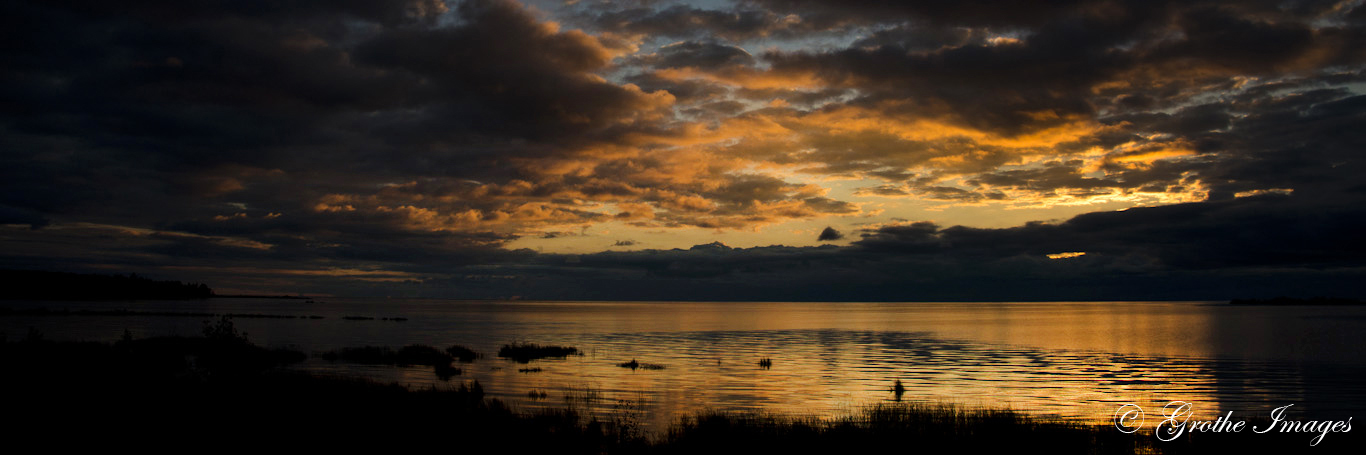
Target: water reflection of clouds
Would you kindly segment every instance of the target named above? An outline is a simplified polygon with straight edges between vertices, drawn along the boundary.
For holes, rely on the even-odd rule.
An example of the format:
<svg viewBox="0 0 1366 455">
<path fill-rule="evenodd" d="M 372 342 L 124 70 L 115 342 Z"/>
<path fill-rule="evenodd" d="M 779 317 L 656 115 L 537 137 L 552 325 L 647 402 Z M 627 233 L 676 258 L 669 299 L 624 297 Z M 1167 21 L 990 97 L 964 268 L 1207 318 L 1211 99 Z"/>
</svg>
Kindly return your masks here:
<svg viewBox="0 0 1366 455">
<path fill-rule="evenodd" d="M 662 426 L 680 415 L 707 409 L 759 411 L 811 415 L 846 412 L 857 406 L 893 399 L 892 383 L 899 378 L 905 388 L 902 399 L 1013 407 L 1022 411 L 1106 421 L 1120 403 L 1159 407 L 1170 399 L 1194 402 L 1198 418 L 1209 418 L 1223 408 L 1244 414 L 1293 403 L 1297 411 L 1313 417 L 1347 416 L 1366 408 L 1366 387 L 1354 378 L 1366 377 L 1366 360 L 1357 349 L 1362 320 L 1359 308 L 1254 308 L 1162 302 L 919 304 L 867 303 L 637 303 L 626 302 L 504 303 L 419 301 L 342 301 L 324 306 L 299 302 L 205 302 L 147 302 L 147 309 L 326 315 L 324 320 L 244 319 L 236 322 L 260 345 L 315 351 L 351 346 L 466 345 L 486 355 L 449 382 L 439 381 L 430 369 L 335 364 L 312 358 L 301 368 L 335 374 L 360 374 L 387 382 L 443 388 L 478 379 L 489 394 L 524 408 L 565 406 L 565 398 L 590 390 L 600 398 L 582 406 L 609 413 L 624 400 L 639 404 L 647 423 Z M 11 318 L 0 320 L 0 331 L 19 333 L 33 325 L 53 339 L 115 340 L 129 327 L 135 335 L 198 334 L 202 321 L 196 318 L 101 317 L 81 318 Z M 501 344 L 516 340 L 576 346 L 587 355 L 534 362 L 540 373 L 521 373 L 522 366 L 491 356 Z M 410 317 L 405 323 L 355 322 L 339 318 L 346 313 Z M 631 370 L 616 365 L 632 360 L 666 366 L 663 371 Z M 71 309 L 117 307 L 126 303 L 72 302 Z M 772 369 L 758 368 L 758 359 L 772 358 Z M 549 393 L 544 399 L 527 398 L 533 389 Z"/>
<path fill-rule="evenodd" d="M 1177 399 L 1199 404 L 1196 417 L 1211 418 L 1222 409 L 1257 410 L 1273 403 L 1305 403 L 1305 386 L 1300 371 L 1289 365 L 1267 362 L 1218 360 L 1043 349 L 948 340 L 921 333 L 833 330 L 781 330 L 586 334 L 582 341 L 595 347 L 597 360 L 571 360 L 546 367 L 592 383 L 607 395 L 636 393 L 645 402 L 646 414 L 653 424 L 665 424 L 682 415 L 703 410 L 758 411 L 802 415 L 843 413 L 857 406 L 892 399 L 891 386 L 899 378 L 905 387 L 904 400 L 999 406 L 1096 422 L 1107 421 L 1117 404 L 1134 402 L 1146 407 Z M 666 371 L 628 372 L 614 365 L 617 360 L 637 359 L 667 365 Z M 550 387 L 554 385 L 501 374 L 496 380 L 510 388 Z M 761 357 L 773 358 L 772 369 L 759 369 L 755 363 Z"/>
</svg>

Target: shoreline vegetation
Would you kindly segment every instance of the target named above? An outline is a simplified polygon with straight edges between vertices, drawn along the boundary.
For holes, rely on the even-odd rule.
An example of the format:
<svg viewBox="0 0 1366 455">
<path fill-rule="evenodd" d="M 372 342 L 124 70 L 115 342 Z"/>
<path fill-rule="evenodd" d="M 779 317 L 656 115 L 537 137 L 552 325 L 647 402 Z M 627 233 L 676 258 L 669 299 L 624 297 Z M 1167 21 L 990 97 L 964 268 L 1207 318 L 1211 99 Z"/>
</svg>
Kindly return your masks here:
<svg viewBox="0 0 1366 455">
<path fill-rule="evenodd" d="M 209 297 L 216 298 L 252 299 L 290 300 L 312 300 L 312 297 L 300 295 L 269 295 L 247 294 L 214 294 Z"/>
<path fill-rule="evenodd" d="M 497 357 L 510 359 L 520 363 L 528 363 L 531 361 L 546 358 L 564 358 L 571 355 L 582 355 L 575 347 L 544 345 L 539 345 L 531 343 L 513 343 L 503 345 L 497 353 Z"/>
<path fill-rule="evenodd" d="M 890 403 L 867 406 L 842 416 L 792 417 L 747 413 L 705 412 L 685 417 L 663 431 L 644 432 L 636 414 L 620 413 L 604 417 L 582 409 L 566 398 L 565 408 L 525 412 L 486 396 L 479 381 L 466 381 L 443 388 L 411 388 L 356 378 L 308 373 L 286 368 L 307 358 L 302 352 L 255 346 L 225 318 L 204 326 L 203 336 L 135 338 L 128 334 L 115 343 L 50 341 L 34 330 L 16 341 L 0 335 L 0 360 L 8 371 L 0 379 L 11 413 L 22 418 L 6 428 L 18 440 L 42 441 L 49 448 L 104 447 L 112 441 L 135 441 L 139 448 L 181 450 L 206 444 L 251 447 L 264 443 L 320 449 L 370 447 L 390 449 L 440 438 L 474 453 L 489 451 L 603 454 L 778 453 L 865 453 L 875 450 L 896 453 L 1085 453 L 1089 454 L 1275 452 L 1297 453 L 1308 449 L 1308 436 L 1301 434 L 1200 434 L 1170 442 L 1157 441 L 1150 433 L 1125 434 L 1108 425 L 1089 425 L 1002 409 L 971 408 L 942 404 Z M 450 365 L 453 360 L 472 361 L 479 355 L 459 345 L 443 350 L 425 346 L 409 346 L 397 350 L 369 347 L 334 355 L 378 363 Z M 1356 449 L 1346 435 L 1312 449 L 1318 454 Z M 545 400 L 546 390 L 531 390 L 528 394 Z M 567 347 L 541 346 L 564 354 Z"/>
<path fill-rule="evenodd" d="M 1228 303 L 1232 305 L 1263 306 L 1345 306 L 1364 305 L 1366 302 L 1356 299 L 1323 297 L 1303 298 L 1295 298 L 1282 296 L 1269 299 L 1233 299 Z"/>
</svg>

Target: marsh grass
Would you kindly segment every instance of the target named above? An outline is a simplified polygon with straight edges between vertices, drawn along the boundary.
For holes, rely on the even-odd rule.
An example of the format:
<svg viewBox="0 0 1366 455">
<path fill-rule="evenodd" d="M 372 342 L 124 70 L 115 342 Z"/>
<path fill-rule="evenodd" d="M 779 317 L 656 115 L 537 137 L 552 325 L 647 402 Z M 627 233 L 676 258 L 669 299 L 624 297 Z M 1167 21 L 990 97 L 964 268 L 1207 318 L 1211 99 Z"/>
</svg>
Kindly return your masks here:
<svg viewBox="0 0 1366 455">
<path fill-rule="evenodd" d="M 655 453 L 809 453 L 813 454 L 886 452 L 895 453 L 1119 454 L 1294 453 L 1358 453 L 1362 438 L 1348 433 L 1331 433 L 1318 446 L 1310 447 L 1311 439 L 1318 435 L 1304 433 L 1252 434 L 1250 430 L 1238 432 L 1188 434 L 1173 441 L 1159 441 L 1150 429 L 1128 435 L 1107 424 L 1096 425 L 1049 417 L 1042 417 L 1007 409 L 963 406 L 939 403 L 884 403 L 864 407 L 845 415 L 834 417 L 796 417 L 751 413 L 708 412 L 685 417 L 650 442 Z M 1269 425 L 1269 420 L 1252 419 L 1248 425 Z"/>
<path fill-rule="evenodd" d="M 1168 443 L 1154 440 L 1149 431 L 1126 435 L 1107 425 L 1088 425 L 1009 410 L 926 403 L 891 403 L 859 408 L 840 416 L 797 417 L 747 413 L 707 412 L 684 417 L 665 430 L 648 434 L 640 424 L 643 409 L 639 401 L 616 400 L 611 413 L 591 412 L 609 399 L 593 388 L 567 389 L 563 408 L 523 412 L 486 396 L 478 380 L 418 389 L 360 379 L 307 373 L 281 368 L 303 357 L 301 353 L 259 348 L 225 325 L 211 325 L 205 337 L 126 338 L 114 343 L 48 341 L 39 335 L 0 342 L 0 364 L 6 368 L 0 380 L 8 408 L 23 414 L 5 427 L 12 443 L 39 442 L 58 450 L 97 450 L 117 441 L 137 441 L 140 451 L 184 451 L 188 447 L 259 449 L 261 443 L 296 445 L 313 450 L 393 450 L 437 439 L 457 443 L 462 451 L 572 454 L 885 453 L 1123 454 L 1146 453 L 1196 454 L 1219 453 L 1356 453 L 1359 439 L 1350 433 L 1331 433 L 1318 447 L 1309 447 L 1310 435 L 1201 434 Z M 533 391 L 537 400 L 549 396 L 545 391 Z"/>
<path fill-rule="evenodd" d="M 777 416 L 761 414 L 707 413 L 683 418 L 654 443 L 663 453 L 700 453 L 710 451 L 780 453 L 864 453 L 875 451 L 929 453 L 1124 453 L 1137 453 L 1136 438 L 1109 429 L 1055 420 L 1041 419 L 1008 410 L 967 408 L 942 404 L 918 404 L 897 403 L 873 405 L 844 416 L 826 418 Z"/>
<path fill-rule="evenodd" d="M 463 374 L 463 369 L 452 366 L 449 362 L 443 365 L 439 364 L 434 366 L 434 371 L 438 378 L 444 381 L 447 381 L 456 376 Z"/>
<path fill-rule="evenodd" d="M 619 367 L 628 368 L 632 370 L 642 369 L 645 370 L 661 370 L 665 369 L 665 366 L 657 364 L 641 363 L 634 359 L 630 361 L 618 364 Z"/>
<path fill-rule="evenodd" d="M 344 348 L 330 351 L 314 353 L 314 356 L 331 362 L 343 362 L 376 365 L 410 366 L 414 365 L 431 366 L 435 375 L 440 379 L 445 381 L 462 374 L 464 370 L 452 366 L 455 357 L 449 353 L 428 345 L 412 344 L 401 347 L 397 350 L 386 347 L 369 346 Z"/>
<path fill-rule="evenodd" d="M 408 366 L 413 365 L 435 366 L 440 365 L 449 365 L 455 358 L 449 354 L 431 346 L 416 344 L 411 344 L 395 350 L 388 347 L 375 346 L 349 347 L 330 351 L 315 353 L 317 357 L 334 362 L 339 361 L 366 364 Z"/>
<path fill-rule="evenodd" d="M 530 361 L 545 358 L 562 358 L 572 355 L 580 354 L 576 347 L 545 345 L 540 345 L 529 343 L 513 343 L 503 345 L 497 353 L 498 357 L 510 359 L 520 363 L 529 363 Z"/>
<path fill-rule="evenodd" d="M 453 345 L 445 349 L 446 354 L 462 362 L 469 363 L 481 356 L 476 352 L 462 345 Z"/>
</svg>

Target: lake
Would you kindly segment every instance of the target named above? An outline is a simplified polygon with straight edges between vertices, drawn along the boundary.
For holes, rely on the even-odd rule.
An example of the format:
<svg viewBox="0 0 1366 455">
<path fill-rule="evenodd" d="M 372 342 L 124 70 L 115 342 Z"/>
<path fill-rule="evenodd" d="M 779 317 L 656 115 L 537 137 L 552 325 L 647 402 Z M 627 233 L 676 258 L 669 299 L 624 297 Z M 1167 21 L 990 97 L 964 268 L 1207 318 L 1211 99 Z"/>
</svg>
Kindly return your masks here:
<svg viewBox="0 0 1366 455">
<path fill-rule="evenodd" d="M 1235 306 L 1211 302 L 894 303 L 679 302 L 482 302 L 402 299 L 325 299 L 318 301 L 220 298 L 201 301 L 44 302 L 4 301 L 0 307 L 316 315 L 324 319 L 234 319 L 235 326 L 259 346 L 288 347 L 310 353 L 351 346 L 466 345 L 485 356 L 462 367 L 465 373 L 443 382 L 427 367 L 404 368 L 333 363 L 312 357 L 298 368 L 317 372 L 364 376 L 413 386 L 446 388 L 477 379 L 489 394 L 524 409 L 573 405 L 599 413 L 627 415 L 656 430 L 682 416 L 704 410 L 749 411 L 806 416 L 844 414 L 868 404 L 898 400 L 891 388 L 898 379 L 906 390 L 899 400 L 1007 407 L 1031 413 L 1099 423 L 1109 422 L 1118 406 L 1134 402 L 1153 414 L 1170 400 L 1193 402 L 1197 418 L 1207 419 L 1230 410 L 1246 418 L 1289 404 L 1300 419 L 1347 418 L 1366 410 L 1366 359 L 1359 338 L 1366 330 L 1366 307 Z M 178 316 L 10 316 L 0 317 L 0 330 L 10 339 L 22 338 L 32 327 L 48 339 L 114 341 L 128 331 L 135 337 L 200 334 L 205 318 Z M 494 356 L 500 346 L 514 341 L 575 346 L 585 355 L 521 364 Z M 658 370 L 620 368 L 630 360 L 664 366 Z M 770 368 L 759 367 L 760 358 L 772 359 Z M 347 320 L 343 316 L 366 316 L 375 320 Z"/>
</svg>

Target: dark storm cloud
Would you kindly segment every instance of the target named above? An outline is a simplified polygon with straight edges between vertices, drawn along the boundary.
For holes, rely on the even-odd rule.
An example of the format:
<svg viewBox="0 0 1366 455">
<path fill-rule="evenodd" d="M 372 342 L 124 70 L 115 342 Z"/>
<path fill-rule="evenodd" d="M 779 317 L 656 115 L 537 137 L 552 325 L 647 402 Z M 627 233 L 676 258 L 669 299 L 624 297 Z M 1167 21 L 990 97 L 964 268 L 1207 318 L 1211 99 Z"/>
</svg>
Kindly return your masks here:
<svg viewBox="0 0 1366 455">
<path fill-rule="evenodd" d="M 989 37 L 987 30 L 964 27 L 912 26 L 914 27 L 899 27 L 877 31 L 866 37 L 855 42 L 851 47 L 877 47 L 892 43 L 909 52 L 925 52 L 934 51 L 944 48 L 954 48 L 969 45 L 983 45 Z"/>
<path fill-rule="evenodd" d="M 460 27 L 395 29 L 357 47 L 356 59 L 374 66 L 401 70 L 415 76 L 418 89 L 445 101 L 417 119 L 405 118 L 403 128 L 395 131 L 411 142 L 414 137 L 436 141 L 464 138 L 469 133 L 501 135 L 538 141 L 567 141 L 580 137 L 584 131 L 599 131 L 641 111 L 650 111 L 652 99 L 648 94 L 604 82 L 587 74 L 606 66 L 614 54 L 594 38 L 580 32 L 555 32 L 513 4 L 501 2 L 464 2 L 457 9 L 467 23 Z"/>
<path fill-rule="evenodd" d="M 1342 13 L 1340 2 L 1311 0 L 1286 2 L 1273 0 L 1260 0 L 1236 2 L 1204 1 L 1184 2 L 1136 0 L 1130 1 L 1099 1 L 1075 0 L 1036 2 L 1023 2 L 1004 0 L 889 2 L 874 0 L 742 0 L 744 4 L 781 14 L 796 14 L 810 21 L 821 20 L 828 22 L 893 23 L 918 20 L 954 25 L 1000 27 L 1028 27 L 1090 15 L 1106 14 L 1110 15 L 1125 14 L 1137 7 L 1154 12 L 1165 12 L 1177 7 L 1214 8 L 1233 6 L 1251 16 L 1261 18 L 1292 18 L 1296 20 L 1314 20 Z M 1359 15 L 1359 7 L 1348 15 Z"/>
<path fill-rule="evenodd" d="M 600 286 L 614 286 L 613 294 L 633 298 L 745 299 L 790 300 L 880 300 L 1217 299 L 1264 293 L 1362 295 L 1353 282 L 1364 277 L 1359 259 L 1366 253 L 1366 243 L 1355 232 L 1366 220 L 1366 212 L 1356 207 L 1307 203 L 1292 196 L 1261 196 L 1218 202 L 1195 203 L 1087 214 L 1057 224 L 1035 223 L 1008 229 L 946 228 L 929 221 L 895 225 L 865 231 L 852 246 L 731 248 L 716 243 L 686 249 L 609 252 L 579 256 L 572 266 L 526 268 L 522 294 L 539 298 L 590 298 Z M 1082 256 L 1049 259 L 1050 253 L 1085 252 Z M 562 263 L 549 255 L 538 263 Z"/>
<path fill-rule="evenodd" d="M 1066 162 L 1048 162 L 1038 168 L 1023 170 L 1004 170 L 978 176 L 968 183 L 976 185 L 987 185 L 1037 191 L 1051 191 L 1062 188 L 1079 189 L 1091 189 L 1118 186 L 1118 182 L 1084 176 L 1079 167 L 1084 164 L 1078 160 Z"/>
<path fill-rule="evenodd" d="M 663 79 L 652 73 L 643 73 L 626 78 L 629 82 L 637 85 L 643 90 L 652 92 L 662 90 L 672 94 L 680 103 L 689 103 L 714 99 L 722 95 L 730 93 L 729 89 L 713 83 L 697 80 L 688 80 L 678 81 Z"/>
<path fill-rule="evenodd" d="M 57 269 L 149 267 L 181 271 L 167 278 L 215 283 L 212 267 L 233 271 L 247 287 L 381 295 L 413 285 L 445 297 L 799 299 L 1224 298 L 1235 292 L 1356 293 L 1366 251 L 1356 233 L 1366 220 L 1361 150 L 1366 150 L 1365 6 L 1346 11 L 1332 2 L 917 2 L 754 0 L 708 7 L 654 3 L 547 19 L 510 0 L 317 1 L 282 2 L 28 1 L 0 5 L 0 240 L 6 248 L 0 266 Z M 582 237 L 584 226 L 613 222 L 639 229 L 746 229 L 793 220 L 861 215 L 859 205 L 837 199 L 833 187 L 790 182 L 792 172 L 817 182 L 853 178 L 871 207 L 889 201 L 987 206 L 1112 197 L 1170 205 L 1091 214 L 1003 229 L 984 229 L 925 221 L 871 227 L 849 246 L 731 248 L 717 243 L 688 248 L 564 255 L 505 249 L 516 239 Z M 565 18 L 589 32 L 557 28 Z M 840 237 L 828 227 L 816 241 Z"/>
<path fill-rule="evenodd" d="M 525 172 L 507 165 L 509 159 L 551 156 L 648 113 L 665 97 L 609 83 L 591 74 L 608 64 L 614 52 L 587 34 L 557 31 L 509 1 L 467 1 L 453 7 L 455 25 L 437 24 L 448 5 L 427 0 L 378 2 L 7 2 L 2 10 L 6 66 L 0 73 L 1 129 L 0 222 L 42 228 L 54 221 L 108 223 L 108 228 L 35 233 L 64 248 L 49 248 L 50 256 L 98 261 L 93 250 L 112 248 L 109 263 L 156 263 L 168 267 L 196 263 L 281 265 L 309 269 L 311 261 L 368 263 L 413 268 L 424 262 L 457 266 L 508 254 L 496 248 L 516 236 L 467 226 L 457 230 L 432 230 L 519 209 L 496 201 L 456 200 L 439 207 L 414 205 L 413 200 L 377 194 L 377 190 L 424 177 L 500 180 Z M 570 208 L 528 207 L 525 215 L 542 219 L 590 215 Z M 155 234 L 138 233 L 114 225 L 148 229 Z M 30 250 L 25 262 L 43 253 Z"/>
<path fill-rule="evenodd" d="M 1259 76 L 1362 63 L 1360 23 L 1312 28 L 1308 18 L 1246 4 L 1213 7 L 1168 5 L 1157 2 L 1108 3 L 1101 6 L 1062 3 L 1043 6 L 1011 2 L 1001 5 L 949 4 L 910 2 L 896 6 L 809 2 L 775 2 L 793 10 L 867 11 L 872 16 L 927 20 L 935 25 L 912 22 L 873 34 L 850 47 L 826 52 L 781 52 L 765 56 L 779 72 L 810 72 L 838 86 L 854 87 L 867 93 L 866 102 L 895 100 L 901 102 L 891 113 L 900 115 L 934 113 L 969 126 L 1013 134 L 1051 126 L 1075 116 L 1096 115 L 1093 88 L 1112 81 L 1125 81 L 1133 91 L 1124 95 L 1130 103 L 1151 104 L 1152 96 L 1144 93 L 1176 90 L 1236 75 Z M 977 25 L 995 27 L 990 29 L 962 29 Z M 1167 74 L 1149 74 L 1150 69 L 1163 69 Z M 985 35 L 996 35 L 994 44 Z"/>
<path fill-rule="evenodd" d="M 1340 90 L 1321 89 L 1270 96 L 1215 105 L 1200 105 L 1170 114 L 1148 114 L 1112 120 L 1128 122 L 1128 128 L 1136 132 L 1171 134 L 1190 139 L 1199 152 L 1213 154 L 1202 160 L 1183 163 L 1167 163 L 1141 169 L 1130 169 L 1117 172 L 1114 178 L 1131 187 L 1162 181 L 1175 184 L 1182 173 L 1196 171 L 1212 186 L 1211 199 L 1226 199 L 1239 192 L 1273 188 L 1292 188 L 1301 193 L 1330 198 L 1341 197 L 1340 190 L 1352 185 L 1361 169 L 1355 159 L 1365 139 L 1362 133 L 1347 126 L 1366 120 L 1366 98 Z"/>
<path fill-rule="evenodd" d="M 799 19 L 761 9 L 716 10 L 699 8 L 686 5 L 673 5 L 662 9 L 648 8 L 630 8 L 603 12 L 595 11 L 581 14 L 578 20 L 600 30 L 622 33 L 681 38 L 712 36 L 738 41 L 748 39 L 768 37 L 793 37 L 801 34 L 827 30 L 793 19 Z"/>
<path fill-rule="evenodd" d="M 827 227 L 823 230 L 822 230 L 818 236 L 818 241 L 830 241 L 843 239 L 844 235 L 840 232 L 832 227 Z"/>
<path fill-rule="evenodd" d="M 873 0 L 745 0 L 745 3 L 760 5 L 769 10 L 784 14 L 798 14 L 812 21 L 828 23 L 854 21 L 869 23 L 894 22 L 915 19 L 931 19 L 953 24 L 976 25 L 1012 25 L 1044 22 L 1084 9 L 1090 2 L 1078 1 L 1022 2 L 1003 0 L 973 1 L 951 1 L 888 2 Z"/>
<path fill-rule="evenodd" d="M 644 63 L 649 64 L 657 68 L 676 68 L 691 67 L 705 69 L 714 69 L 729 66 L 750 66 L 756 61 L 750 53 L 739 47 L 706 41 L 685 41 L 667 45 L 663 47 L 655 54 L 644 59 Z"/>
<path fill-rule="evenodd" d="M 635 8 L 606 12 L 590 18 L 596 25 L 604 29 L 651 35 L 680 36 L 694 36 L 719 32 L 726 34 L 757 35 L 768 29 L 775 20 L 764 11 L 742 11 L 732 12 L 694 8 L 682 5 L 675 5 L 663 10 L 656 10 L 649 8 Z"/>
<path fill-rule="evenodd" d="M 1309 133 L 1359 116 L 1348 107 L 1323 116 L 1311 112 L 1310 105 L 1346 103 L 1350 93 L 1327 85 L 1351 83 L 1360 72 L 1346 65 L 1361 65 L 1362 23 L 1349 20 L 1314 26 L 1313 21 L 1334 16 L 1330 7 L 1297 4 L 1285 7 L 1250 3 L 1220 5 L 1110 2 L 1101 6 L 1055 4 L 1069 13 L 1015 14 L 1010 7 L 961 9 L 941 4 L 897 6 L 855 4 L 848 8 L 820 2 L 772 2 L 775 8 L 806 14 L 837 11 L 869 20 L 898 17 L 911 21 L 869 35 L 849 48 L 820 52 L 780 52 L 764 56 L 778 72 L 811 73 L 835 85 L 859 89 L 862 96 L 849 104 L 910 120 L 928 117 L 1008 136 L 1028 134 L 1082 119 L 1097 119 L 1112 128 L 1052 147 L 1054 151 L 1078 153 L 1089 147 L 1127 147 L 1110 153 L 1099 168 L 1084 168 L 1078 163 L 1003 170 L 1009 151 L 998 161 L 978 160 L 965 183 L 1073 195 L 1133 191 L 1179 193 L 1189 191 L 1195 179 L 1214 186 L 1211 197 L 1225 198 L 1239 192 L 1276 187 L 1319 186 L 1324 179 L 1295 175 L 1294 170 L 1311 167 L 1323 177 L 1332 152 L 1356 141 L 1342 129 Z M 829 145 L 800 158 L 824 162 L 823 172 L 838 172 L 841 166 L 905 168 L 911 149 L 945 150 L 944 145 L 893 140 L 879 153 L 866 141 L 854 152 Z M 866 190 L 866 194 L 912 194 L 933 199 L 979 201 L 970 188 L 885 186 Z M 1225 96 L 1213 103 L 1198 97 L 1221 92 L 1242 93 L 1246 100 Z M 1315 146 L 1287 144 L 1288 138 Z M 970 142 L 965 149 L 989 149 Z"/>
<path fill-rule="evenodd" d="M 719 101 L 707 103 L 685 111 L 686 114 L 698 116 L 704 116 L 710 114 L 718 114 L 727 116 L 731 116 L 739 113 L 749 108 L 745 104 L 737 101 L 728 100 L 726 101 Z"/>
<path fill-rule="evenodd" d="M 1170 271 L 1270 267 L 1331 267 L 1356 264 L 1366 248 L 1366 243 L 1351 231 L 1366 219 L 1366 212 L 1354 207 L 1316 205 L 1287 196 L 1259 196 L 1219 202 L 1195 203 L 1134 209 L 1118 212 L 1100 212 L 1082 215 L 1059 224 L 1033 224 L 1011 229 L 941 228 L 930 223 L 885 227 L 867 234 L 855 244 L 867 249 L 953 255 L 965 257 L 998 258 L 1022 255 L 1036 256 L 1076 250 L 1107 258 L 1141 258 L 1156 271 Z"/>
<path fill-rule="evenodd" d="M 49 224 L 49 220 L 32 210 L 25 209 L 6 206 L 0 206 L 0 224 L 25 224 L 29 225 L 31 229 L 38 229 Z"/>
<path fill-rule="evenodd" d="M 258 210 L 285 212 L 296 218 L 326 194 L 358 192 L 395 179 L 424 175 L 492 179 L 519 173 L 504 160 L 554 155 L 570 145 L 587 141 L 653 109 L 664 97 L 605 82 L 589 73 L 606 65 L 613 52 L 583 33 L 555 31 L 510 2 L 469 0 L 455 7 L 460 26 L 435 26 L 435 17 L 447 9 L 441 1 L 233 3 L 131 2 L 7 2 L 7 65 L 3 73 L 5 146 L 4 204 L 29 218 L 73 217 L 141 222 L 210 217 L 222 213 L 221 204 L 242 202 Z"/>
<path fill-rule="evenodd" d="M 985 200 L 1002 200 L 1006 199 L 1005 194 L 999 191 L 989 191 L 985 192 L 972 190 L 966 190 L 956 187 L 936 186 L 932 185 L 920 187 L 913 189 L 914 193 L 923 198 L 931 200 L 949 201 L 971 203 L 979 202 Z M 874 192 L 879 191 L 875 189 Z"/>
</svg>

